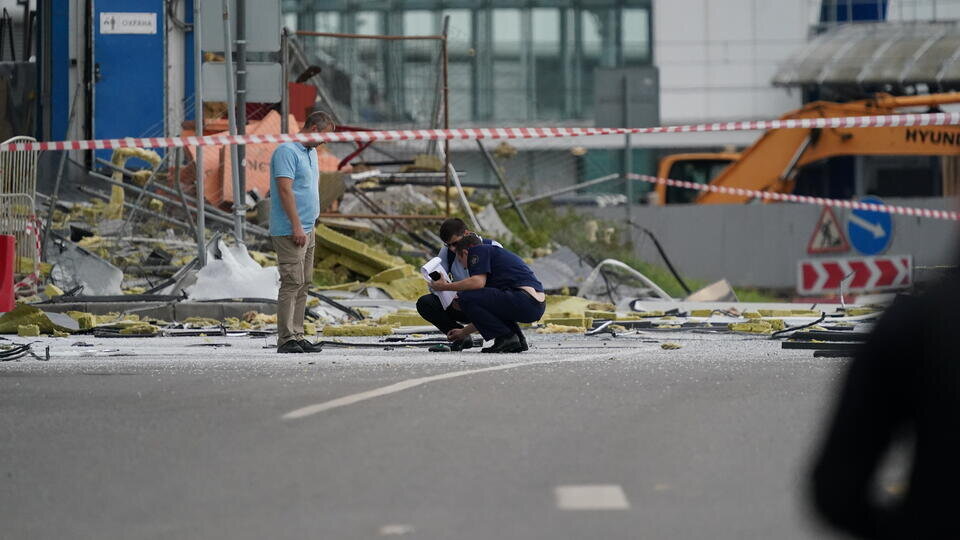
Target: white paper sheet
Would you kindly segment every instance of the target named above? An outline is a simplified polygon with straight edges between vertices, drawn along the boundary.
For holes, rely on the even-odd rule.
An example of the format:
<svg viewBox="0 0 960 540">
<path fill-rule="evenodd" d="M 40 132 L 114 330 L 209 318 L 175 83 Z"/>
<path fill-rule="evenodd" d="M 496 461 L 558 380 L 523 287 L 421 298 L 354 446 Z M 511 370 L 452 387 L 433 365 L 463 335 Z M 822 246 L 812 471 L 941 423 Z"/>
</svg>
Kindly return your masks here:
<svg viewBox="0 0 960 540">
<path fill-rule="evenodd" d="M 429 283 L 433 282 L 429 274 L 438 271 L 444 280 L 451 281 L 443 265 L 443 261 L 438 257 L 435 257 L 421 267 L 421 272 L 425 280 Z M 454 291 L 432 291 L 440 299 L 443 309 L 447 309 L 458 294 Z"/>
</svg>

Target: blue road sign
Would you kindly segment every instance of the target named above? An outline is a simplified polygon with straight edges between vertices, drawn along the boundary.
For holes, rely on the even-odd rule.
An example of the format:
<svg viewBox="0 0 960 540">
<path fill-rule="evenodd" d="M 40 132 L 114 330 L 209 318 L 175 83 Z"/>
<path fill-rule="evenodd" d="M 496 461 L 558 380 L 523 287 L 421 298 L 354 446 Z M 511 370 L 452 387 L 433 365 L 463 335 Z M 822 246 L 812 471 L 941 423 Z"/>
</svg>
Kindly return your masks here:
<svg viewBox="0 0 960 540">
<path fill-rule="evenodd" d="M 847 225 L 848 236 L 851 244 L 856 250 L 865 255 L 875 255 L 884 252 L 889 246 L 892 239 L 892 215 L 885 213 L 860 209 L 852 210 Z M 876 197 L 869 196 L 862 198 L 860 202 L 884 205 L 883 201 Z"/>
</svg>

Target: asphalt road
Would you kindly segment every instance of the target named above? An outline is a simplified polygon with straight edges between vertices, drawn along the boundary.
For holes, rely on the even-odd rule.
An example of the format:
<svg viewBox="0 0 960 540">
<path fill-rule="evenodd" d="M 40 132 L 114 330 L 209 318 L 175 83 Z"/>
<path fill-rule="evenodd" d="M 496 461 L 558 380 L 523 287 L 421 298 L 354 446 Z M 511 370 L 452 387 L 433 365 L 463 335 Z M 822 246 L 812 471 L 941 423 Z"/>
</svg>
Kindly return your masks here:
<svg viewBox="0 0 960 540">
<path fill-rule="evenodd" d="M 774 341 L 680 334 L 664 339 L 684 345 L 681 350 L 662 351 L 657 343 L 631 338 L 535 337 L 535 350 L 521 355 L 431 354 L 412 349 L 332 350 L 309 356 L 279 356 L 264 348 L 263 338 L 85 339 L 95 347 L 69 347 L 77 339 L 50 340 L 52 360 L 0 363 L 0 539 L 70 538 L 361 539 L 392 537 L 427 539 L 822 539 L 825 533 L 807 517 L 802 498 L 805 468 L 844 363 L 836 360 L 813 359 L 810 351 L 782 351 Z M 229 341 L 229 348 L 194 346 Z"/>
</svg>

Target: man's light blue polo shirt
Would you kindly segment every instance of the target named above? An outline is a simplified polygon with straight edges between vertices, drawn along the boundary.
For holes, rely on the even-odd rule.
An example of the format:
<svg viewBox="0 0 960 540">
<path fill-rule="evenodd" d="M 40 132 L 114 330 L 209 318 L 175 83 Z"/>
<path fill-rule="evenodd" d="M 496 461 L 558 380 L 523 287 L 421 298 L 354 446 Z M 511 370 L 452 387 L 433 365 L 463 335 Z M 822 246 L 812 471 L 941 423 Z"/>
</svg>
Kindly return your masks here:
<svg viewBox="0 0 960 540">
<path fill-rule="evenodd" d="M 271 203 L 270 216 L 270 236 L 289 236 L 293 234 L 292 225 L 283 209 L 276 183 L 276 177 L 293 178 L 292 188 L 301 225 L 305 232 L 311 230 L 320 213 L 319 188 L 319 174 L 317 153 L 314 148 L 308 148 L 298 142 L 287 142 L 278 146 L 271 157 L 270 168 L 271 177 L 270 184 Z"/>
</svg>

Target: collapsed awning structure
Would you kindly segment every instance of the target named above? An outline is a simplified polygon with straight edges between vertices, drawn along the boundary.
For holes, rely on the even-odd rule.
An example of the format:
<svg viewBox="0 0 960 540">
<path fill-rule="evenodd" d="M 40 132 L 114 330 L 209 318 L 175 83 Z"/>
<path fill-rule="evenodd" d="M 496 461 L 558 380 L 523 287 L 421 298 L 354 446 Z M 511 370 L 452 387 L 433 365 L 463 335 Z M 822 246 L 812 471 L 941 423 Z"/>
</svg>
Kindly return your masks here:
<svg viewBox="0 0 960 540">
<path fill-rule="evenodd" d="M 960 89 L 960 25 L 954 22 L 885 22 L 841 25 L 817 36 L 799 50 L 782 65 L 773 80 L 773 85 L 789 87 L 854 87 L 870 91 L 908 91 L 924 84 L 932 91 Z"/>
</svg>

